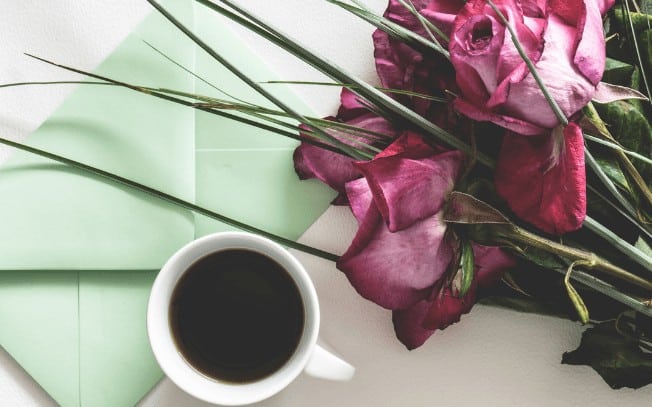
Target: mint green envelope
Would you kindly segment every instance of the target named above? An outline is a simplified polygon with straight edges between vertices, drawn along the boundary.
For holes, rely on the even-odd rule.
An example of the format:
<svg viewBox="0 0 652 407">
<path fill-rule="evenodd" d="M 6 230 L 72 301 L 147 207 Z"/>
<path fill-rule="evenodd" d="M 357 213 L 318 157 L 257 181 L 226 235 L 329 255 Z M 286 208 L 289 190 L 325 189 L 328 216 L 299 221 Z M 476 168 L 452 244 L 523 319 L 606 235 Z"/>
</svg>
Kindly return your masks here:
<svg viewBox="0 0 652 407">
<path fill-rule="evenodd" d="M 148 294 L 156 272 L 174 251 L 194 238 L 227 227 L 132 190 L 34 156 L 16 152 L 0 171 L 0 343 L 62 406 L 133 406 L 162 375 L 151 353 L 146 335 L 145 314 Z M 200 112 L 112 86 L 82 86 L 28 139 L 28 143 L 109 170 L 254 225 L 296 239 L 325 209 L 335 194 L 317 183 L 299 181 L 293 171 L 291 156 L 297 142 Z M 139 85 L 157 86 L 218 96 L 215 90 L 171 64 L 144 44 L 144 39 L 227 92 L 257 103 L 262 100 L 154 13 L 98 68 L 98 72 Z M 204 9 L 175 3 L 174 13 L 201 33 L 219 52 L 258 81 L 279 79 L 222 21 Z M 307 109 L 287 88 L 275 84 L 275 94 L 303 111 Z"/>
</svg>

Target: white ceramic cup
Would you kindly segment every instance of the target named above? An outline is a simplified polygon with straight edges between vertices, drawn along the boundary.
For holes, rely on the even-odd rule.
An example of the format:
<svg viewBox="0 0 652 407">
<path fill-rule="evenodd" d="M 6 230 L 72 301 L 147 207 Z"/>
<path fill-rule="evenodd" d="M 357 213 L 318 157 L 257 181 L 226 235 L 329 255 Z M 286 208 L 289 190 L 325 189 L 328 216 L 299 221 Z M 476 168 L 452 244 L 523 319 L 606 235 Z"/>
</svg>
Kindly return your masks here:
<svg viewBox="0 0 652 407">
<path fill-rule="evenodd" d="M 299 261 L 284 248 L 269 239 L 243 232 L 224 232 L 205 236 L 188 244 L 175 253 L 165 264 L 155 280 L 149 299 L 147 315 L 147 325 L 149 340 L 156 359 L 167 376 L 178 386 L 191 395 L 206 402 L 223 405 L 242 405 L 257 402 L 276 394 L 288 385 L 303 371 L 312 376 L 333 380 L 347 381 L 352 378 L 355 370 L 353 366 L 327 351 L 317 344 L 320 317 L 319 306 L 316 291 L 307 273 Z M 294 281 L 299 290 L 303 302 L 305 319 L 302 335 L 294 353 L 286 363 L 274 373 L 258 381 L 234 384 L 206 376 L 194 368 L 186 360 L 175 345 L 169 321 L 169 309 L 172 293 L 179 279 L 190 266 L 198 260 L 212 253 L 226 249 L 243 249 L 258 252 L 271 258 L 284 268 Z"/>
</svg>

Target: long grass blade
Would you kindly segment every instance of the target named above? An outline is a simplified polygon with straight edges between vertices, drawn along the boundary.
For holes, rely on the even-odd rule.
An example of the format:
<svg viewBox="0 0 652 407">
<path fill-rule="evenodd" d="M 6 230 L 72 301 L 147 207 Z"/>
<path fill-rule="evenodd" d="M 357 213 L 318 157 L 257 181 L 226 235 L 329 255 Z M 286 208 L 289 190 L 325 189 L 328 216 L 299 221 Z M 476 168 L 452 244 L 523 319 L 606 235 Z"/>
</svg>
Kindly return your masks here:
<svg viewBox="0 0 652 407">
<path fill-rule="evenodd" d="M 448 60 L 450 57 L 448 50 L 444 49 L 439 42 L 432 42 L 408 29 L 390 20 L 378 15 L 367 9 L 353 6 L 338 0 L 325 0 L 347 11 L 382 30 L 393 37 L 401 40 L 407 44 L 415 48 L 424 47 L 442 55 Z"/>
<path fill-rule="evenodd" d="M 327 86 L 342 87 L 354 90 L 358 88 L 355 84 L 350 84 L 330 82 L 310 81 L 290 81 L 274 80 L 272 81 L 266 81 L 261 83 L 266 84 L 289 84 L 308 85 Z M 377 86 L 373 86 L 378 90 L 389 93 L 409 96 L 443 103 L 448 101 L 444 98 L 425 94 L 406 90 L 386 88 Z"/>
<path fill-rule="evenodd" d="M 652 165 L 652 159 L 644 156 L 636 152 L 626 149 L 619 145 L 614 143 L 591 135 L 584 132 L 584 137 L 585 139 L 607 147 L 621 152 L 645 163 Z"/>
<path fill-rule="evenodd" d="M 267 125 L 263 123 L 233 114 L 222 111 L 209 108 L 199 104 L 171 96 L 164 93 L 147 88 L 134 85 L 107 77 L 53 62 L 30 54 L 26 54 L 27 56 L 68 71 L 84 75 L 95 79 L 99 79 L 113 85 L 123 87 L 141 93 L 175 103 L 201 111 L 219 116 L 284 136 L 296 140 L 314 144 L 320 147 L 337 153 L 346 155 L 347 154 L 333 146 L 312 140 L 302 138 L 296 133 L 285 131 L 276 127 Z M 82 84 L 95 84 L 91 82 L 79 82 Z"/>
<path fill-rule="evenodd" d="M 211 47 L 203 41 L 188 28 L 157 2 L 153 0 L 146 0 L 151 5 L 162 15 L 179 30 L 215 60 L 227 69 L 242 81 L 265 98 L 298 121 L 311 128 L 315 133 L 324 138 L 341 150 L 353 157 L 361 159 L 366 157 L 356 150 L 336 138 L 330 136 L 323 130 L 313 125 L 301 114 L 267 91 L 257 83 L 247 76 L 240 70 L 219 54 Z"/>
<path fill-rule="evenodd" d="M 182 64 L 169 56 L 157 48 L 149 42 L 145 40 L 142 40 L 145 44 L 161 56 L 173 64 L 192 76 L 203 83 L 214 89 L 218 92 L 234 100 L 238 101 L 242 103 L 248 103 L 240 98 L 234 96 L 215 85 Z"/>
<path fill-rule="evenodd" d="M 444 144 L 472 155 L 474 151 L 468 144 L 446 131 L 440 128 L 421 116 L 325 58 L 316 55 L 287 36 L 236 5 L 232 1 L 222 0 L 222 2 L 246 18 L 208 0 L 194 0 L 197 2 L 221 14 L 266 39 L 312 66 L 338 82 L 351 83 L 359 87 L 353 91 L 384 112 L 386 117 L 403 122 L 407 122 L 422 132 L 425 137 L 434 142 Z M 478 151 L 475 158 L 484 165 L 492 166 L 494 162 L 490 157 Z"/>
<path fill-rule="evenodd" d="M 309 246 L 305 245 L 261 229 L 252 226 L 208 209 L 199 206 L 191 202 L 183 200 L 179 198 L 148 186 L 87 164 L 58 155 L 33 147 L 4 138 L 0 137 L 0 143 L 24 151 L 79 169 L 87 173 L 93 174 L 107 180 L 120 184 L 149 195 L 177 206 L 219 221 L 242 230 L 260 235 L 275 241 L 282 245 L 332 261 L 336 261 L 340 256 Z"/>
</svg>

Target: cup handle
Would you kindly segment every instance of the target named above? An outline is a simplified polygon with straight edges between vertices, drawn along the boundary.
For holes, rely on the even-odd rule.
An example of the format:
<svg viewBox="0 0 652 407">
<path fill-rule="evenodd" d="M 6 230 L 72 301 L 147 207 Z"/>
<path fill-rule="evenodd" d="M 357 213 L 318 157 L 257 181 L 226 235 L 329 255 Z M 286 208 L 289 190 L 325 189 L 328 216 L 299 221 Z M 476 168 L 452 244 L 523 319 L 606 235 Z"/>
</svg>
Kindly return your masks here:
<svg viewBox="0 0 652 407">
<path fill-rule="evenodd" d="M 335 381 L 347 381 L 351 380 L 355 372 L 355 367 L 326 350 L 320 345 L 316 344 L 308 362 L 304 370 L 308 375 L 318 378 Z"/>
</svg>

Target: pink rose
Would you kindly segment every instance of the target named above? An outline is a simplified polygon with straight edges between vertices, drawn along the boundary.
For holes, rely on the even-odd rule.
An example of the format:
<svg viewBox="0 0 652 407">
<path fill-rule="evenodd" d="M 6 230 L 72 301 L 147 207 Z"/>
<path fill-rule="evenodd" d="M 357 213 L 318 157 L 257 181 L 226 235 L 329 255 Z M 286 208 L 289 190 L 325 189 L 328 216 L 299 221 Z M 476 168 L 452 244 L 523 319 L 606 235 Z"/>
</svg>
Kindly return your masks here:
<svg viewBox="0 0 652 407">
<path fill-rule="evenodd" d="M 560 124 L 526 65 L 518 53 L 505 26 L 485 0 L 469 0 L 454 20 L 449 48 L 461 94 L 454 104 L 462 114 L 476 120 L 493 122 L 518 134 L 529 135 L 545 134 Z M 516 32 L 519 40 L 551 94 L 567 118 L 576 113 L 593 98 L 602 75 L 605 63 L 605 45 L 601 14 L 613 5 L 613 1 L 581 0 L 494 0 L 495 4 Z"/>
<path fill-rule="evenodd" d="M 446 232 L 447 228 L 442 218 L 444 204 L 462 170 L 463 154 L 458 151 L 443 151 L 427 145 L 418 134 L 406 130 L 403 135 L 372 160 L 354 164 L 364 176 L 346 183 L 347 196 L 353 213 L 359 224 L 359 229 L 350 247 L 337 263 L 359 294 L 381 306 L 393 310 L 393 321 L 397 337 L 409 350 L 420 346 L 438 329 L 443 329 L 459 320 L 462 314 L 469 312 L 475 302 L 477 288 L 487 285 L 499 278 L 504 270 L 513 265 L 513 259 L 498 248 L 472 244 L 475 257 L 476 274 L 470 290 L 463 296 L 458 295 L 451 282 L 455 269 L 450 267 L 455 256 L 454 249 L 455 244 Z"/>
</svg>

